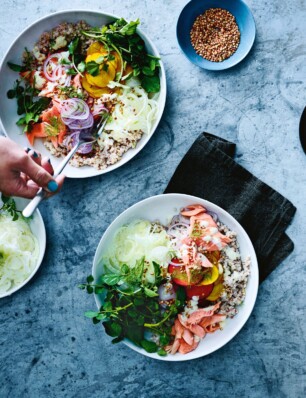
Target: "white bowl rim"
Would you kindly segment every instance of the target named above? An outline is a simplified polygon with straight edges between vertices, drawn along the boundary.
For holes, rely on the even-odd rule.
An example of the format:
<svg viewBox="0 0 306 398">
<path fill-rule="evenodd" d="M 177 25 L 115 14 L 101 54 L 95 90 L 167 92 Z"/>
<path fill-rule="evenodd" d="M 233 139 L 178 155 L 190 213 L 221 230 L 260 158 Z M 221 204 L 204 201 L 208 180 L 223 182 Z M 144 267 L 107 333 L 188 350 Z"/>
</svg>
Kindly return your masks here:
<svg viewBox="0 0 306 398">
<path fill-rule="evenodd" d="M 124 165 L 133 159 L 148 143 L 159 126 L 165 108 L 167 93 L 166 74 L 164 65 L 159 52 L 155 45 L 151 40 L 141 29 L 137 27 L 138 32 L 148 43 L 156 54 L 160 57 L 159 61 L 161 74 L 160 75 L 161 87 L 163 87 L 163 96 L 161 90 L 159 94 L 158 100 L 161 100 L 160 107 L 162 110 L 158 118 L 156 119 L 154 131 L 149 134 L 145 140 L 141 144 L 139 140 L 135 148 L 136 150 L 132 157 L 124 160 L 124 155 L 119 161 L 103 170 L 98 170 L 93 167 L 89 167 L 88 171 L 89 175 L 83 175 L 79 176 L 71 175 L 66 175 L 67 178 L 89 178 L 105 174 L 114 170 Z M 79 9 L 67 9 L 48 14 L 42 17 L 37 19 L 24 29 L 22 31 L 13 41 L 10 45 L 8 49 L 4 54 L 0 63 L 0 72 L 2 69 L 5 61 L 15 43 L 21 38 L 23 34 L 32 28 L 37 24 L 54 16 L 73 13 L 80 13 L 84 12 L 97 14 L 116 19 L 122 18 L 113 14 L 104 12 L 100 10 L 77 8 Z M 6 137 L 10 138 L 5 129 L 0 117 L 0 127 Z M 118 164 L 121 160 L 123 161 L 119 164 Z"/>
<path fill-rule="evenodd" d="M 46 231 L 45 226 L 42 215 L 38 209 L 37 208 L 34 214 L 38 217 L 38 221 L 41 225 L 42 229 L 41 234 L 38 239 L 33 230 L 32 232 L 35 236 L 38 241 L 39 247 L 39 256 L 37 260 L 37 263 L 31 274 L 20 284 L 19 284 L 13 288 L 2 294 L 0 292 L 0 299 L 6 297 L 10 296 L 14 293 L 16 292 L 28 283 L 34 276 L 40 267 L 42 263 L 45 254 L 46 246 Z"/>
<path fill-rule="evenodd" d="M 197 355 L 197 350 L 193 351 L 193 357 L 189 358 L 184 355 L 179 356 L 173 355 L 163 356 L 147 353 L 143 348 L 142 351 L 126 338 L 122 342 L 139 354 L 155 359 L 164 361 L 175 362 L 186 361 L 201 358 L 210 354 L 220 349 L 235 337 L 245 325 L 249 318 L 253 310 L 257 298 L 259 283 L 259 273 L 257 257 L 252 243 L 246 231 L 236 219 L 229 213 L 221 207 L 205 199 L 197 197 L 192 195 L 176 193 L 165 193 L 167 194 L 162 194 L 151 196 L 133 204 L 121 213 L 112 221 L 103 234 L 98 244 L 94 257 L 92 269 L 92 275 L 94 275 L 95 267 L 97 265 L 100 258 L 98 258 L 98 251 L 100 246 L 106 238 L 107 235 L 112 226 L 117 220 L 136 207 L 143 203 L 153 201 L 157 198 L 165 196 L 171 196 L 175 202 L 175 198 L 181 197 L 192 200 L 196 203 L 199 201 L 205 202 L 207 206 L 211 205 L 226 213 L 229 218 L 240 226 L 244 235 L 243 237 L 247 242 L 251 251 L 250 255 L 255 259 L 254 270 L 252 274 L 254 289 L 253 296 L 253 300 L 248 308 L 248 313 L 245 319 L 235 333 L 230 338 L 226 339 L 216 348 L 202 355 L 199 352 Z M 101 307 L 98 299 L 98 295 L 94 294 L 96 304 L 98 309 Z"/>
</svg>

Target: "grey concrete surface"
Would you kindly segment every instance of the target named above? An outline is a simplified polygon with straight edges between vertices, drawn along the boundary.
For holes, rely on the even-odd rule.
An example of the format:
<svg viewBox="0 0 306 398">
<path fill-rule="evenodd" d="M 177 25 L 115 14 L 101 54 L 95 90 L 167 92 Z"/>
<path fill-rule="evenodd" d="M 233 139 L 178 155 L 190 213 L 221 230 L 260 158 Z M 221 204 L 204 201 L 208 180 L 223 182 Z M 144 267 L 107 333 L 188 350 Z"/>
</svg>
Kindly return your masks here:
<svg viewBox="0 0 306 398">
<path fill-rule="evenodd" d="M 298 398 L 306 396 L 305 353 L 305 272 L 306 157 L 301 149 L 298 138 L 299 117 L 306 103 L 306 0 L 276 1 L 248 0 L 256 21 L 257 35 L 254 47 L 247 59 L 238 66 L 222 73 L 212 73 L 199 69 L 188 62 L 178 48 L 175 31 L 176 21 L 186 0 L 103 1 L 59 0 L 47 1 L 2 0 L 0 6 L 0 56 L 4 55 L 15 36 L 36 19 L 61 9 L 84 8 L 102 10 L 132 19 L 139 17 L 144 31 L 153 39 L 163 58 L 167 74 L 168 98 L 163 118 L 157 131 L 143 151 L 125 166 L 104 176 L 83 180 L 68 180 L 61 195 L 41 205 L 48 236 L 47 250 L 42 266 L 33 281 L 13 296 L 0 301 L 0 397 L 206 397 Z M 162 192 L 180 160 L 199 133 L 205 130 L 237 142 L 239 163 L 289 198 L 299 208 L 288 233 L 295 243 L 295 251 L 260 287 L 257 303 L 251 317 L 241 332 L 226 346 L 207 357 L 186 363 L 157 362 L 133 352 L 123 344 L 112 346 L 100 326 L 95 326 L 82 316 L 84 311 L 95 307 L 94 299 L 76 288 L 90 272 L 95 249 L 103 232 L 119 213 L 139 200 Z"/>
</svg>

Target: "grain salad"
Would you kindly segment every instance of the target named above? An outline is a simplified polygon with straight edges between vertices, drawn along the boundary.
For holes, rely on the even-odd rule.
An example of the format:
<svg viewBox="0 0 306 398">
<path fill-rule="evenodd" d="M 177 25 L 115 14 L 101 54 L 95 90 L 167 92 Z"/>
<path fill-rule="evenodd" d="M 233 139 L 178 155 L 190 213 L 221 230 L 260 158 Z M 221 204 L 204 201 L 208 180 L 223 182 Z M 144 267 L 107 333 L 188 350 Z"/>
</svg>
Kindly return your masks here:
<svg viewBox="0 0 306 398">
<path fill-rule="evenodd" d="M 144 135 L 151 135 L 158 113 L 158 100 L 160 88 L 159 59 L 147 52 L 144 42 L 136 31 L 139 21 L 127 22 L 123 19 L 118 19 L 114 23 L 99 27 L 91 27 L 85 20 L 74 23 L 64 22 L 47 32 L 44 32 L 31 50 L 25 48 L 22 65 L 7 63 L 14 71 L 19 72 L 19 79 L 8 93 L 8 97 L 17 99 L 19 120 L 16 125 L 21 126 L 31 145 L 35 145 L 36 140 L 41 140 L 53 156 L 60 157 L 64 156 L 78 143 L 80 132 L 90 136 L 101 119 L 108 115 L 107 122 L 102 134 L 95 143 L 82 145 L 70 162 L 74 167 L 91 166 L 101 170 L 118 162 L 128 150 L 135 148 Z"/>
<path fill-rule="evenodd" d="M 127 338 L 150 353 L 156 352 L 161 355 L 187 354 L 196 349 L 206 335 L 222 331 L 227 325 L 227 319 L 234 318 L 245 298 L 250 269 L 250 258 L 242 260 L 236 234 L 218 219 L 217 214 L 210 212 L 200 204 L 186 206 L 174 215 L 167 225 L 142 219 L 133 220 L 119 228 L 110 241 L 99 262 L 102 274 L 95 282 L 93 277 L 88 277 L 89 284 L 84 284 L 81 288 L 92 290 L 91 284 L 106 294 L 106 299 L 98 312 L 87 312 L 96 324 L 102 320 L 107 333 L 114 337 L 113 343 Z M 112 308 L 111 312 L 104 311 L 106 307 Z"/>
</svg>

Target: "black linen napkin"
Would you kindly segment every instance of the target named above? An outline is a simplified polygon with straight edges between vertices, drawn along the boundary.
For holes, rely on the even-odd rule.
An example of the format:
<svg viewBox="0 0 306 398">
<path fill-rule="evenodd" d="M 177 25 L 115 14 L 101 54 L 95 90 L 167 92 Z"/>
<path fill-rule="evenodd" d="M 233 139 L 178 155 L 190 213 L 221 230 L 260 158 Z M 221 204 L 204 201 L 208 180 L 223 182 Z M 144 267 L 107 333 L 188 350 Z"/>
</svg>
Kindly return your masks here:
<svg viewBox="0 0 306 398">
<path fill-rule="evenodd" d="M 293 243 L 284 232 L 292 220 L 296 210 L 295 206 L 287 199 L 257 178 L 233 160 L 235 154 L 236 144 L 208 133 L 202 133 L 193 144 L 178 166 L 164 193 L 182 193 L 201 197 L 218 205 L 230 213 L 244 228 L 248 234 L 254 246 L 258 258 L 260 283 L 292 252 L 294 247 Z"/>
</svg>

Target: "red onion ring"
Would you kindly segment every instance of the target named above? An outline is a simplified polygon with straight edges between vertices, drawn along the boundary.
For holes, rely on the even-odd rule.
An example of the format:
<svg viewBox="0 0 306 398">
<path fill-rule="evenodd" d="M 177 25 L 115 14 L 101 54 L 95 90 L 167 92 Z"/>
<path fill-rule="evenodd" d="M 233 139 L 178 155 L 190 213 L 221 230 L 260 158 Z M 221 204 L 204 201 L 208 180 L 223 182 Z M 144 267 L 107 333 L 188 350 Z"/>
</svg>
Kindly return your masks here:
<svg viewBox="0 0 306 398">
<path fill-rule="evenodd" d="M 102 104 L 94 104 L 93 110 L 92 113 L 93 116 L 99 115 L 103 112 L 108 111 L 106 107 Z"/>
<path fill-rule="evenodd" d="M 62 117 L 63 122 L 72 130 L 79 130 L 88 128 L 92 127 L 94 123 L 94 119 L 92 114 L 90 113 L 89 112 L 88 118 L 84 120 L 78 120 L 80 119 L 75 120 L 71 118 L 64 118 Z"/>
<path fill-rule="evenodd" d="M 177 224 L 173 224 L 167 231 L 167 235 L 168 234 L 172 236 L 176 236 L 174 235 L 173 234 L 173 230 L 182 226 L 187 229 L 189 228 L 189 225 L 185 223 L 175 223 Z"/>
<path fill-rule="evenodd" d="M 216 213 L 211 211 L 207 211 L 207 215 L 208 214 L 212 217 L 215 222 L 219 221 L 218 220 L 218 215 Z"/>
<path fill-rule="evenodd" d="M 64 85 L 65 87 L 70 86 L 71 82 L 71 75 L 68 75 L 66 78 Z"/>
<path fill-rule="evenodd" d="M 86 102 L 82 100 L 77 98 L 72 98 L 74 99 L 69 99 L 62 101 L 61 106 L 61 115 L 64 122 L 65 123 L 64 119 L 68 119 L 69 118 L 74 119 L 78 119 L 82 120 L 87 119 L 90 113 L 89 107 L 88 106 Z"/>
<path fill-rule="evenodd" d="M 67 147 L 71 144 L 73 148 L 78 143 L 79 139 L 80 131 L 74 131 L 73 133 L 66 137 L 65 141 L 63 142 L 66 147 Z M 82 154 L 87 154 L 91 152 L 93 148 L 92 144 L 83 144 L 77 152 L 77 153 Z M 91 138 L 91 135 L 89 131 L 89 138 Z"/>
<path fill-rule="evenodd" d="M 45 61 L 43 65 L 43 71 L 46 78 L 50 81 L 55 81 L 59 79 L 59 77 L 55 76 L 54 73 L 57 67 L 52 71 L 52 75 L 50 75 L 47 69 L 49 62 L 54 58 L 60 59 L 61 55 L 57 53 L 54 54 L 50 55 Z M 56 65 L 59 66 L 61 65 Z"/>
</svg>

